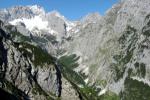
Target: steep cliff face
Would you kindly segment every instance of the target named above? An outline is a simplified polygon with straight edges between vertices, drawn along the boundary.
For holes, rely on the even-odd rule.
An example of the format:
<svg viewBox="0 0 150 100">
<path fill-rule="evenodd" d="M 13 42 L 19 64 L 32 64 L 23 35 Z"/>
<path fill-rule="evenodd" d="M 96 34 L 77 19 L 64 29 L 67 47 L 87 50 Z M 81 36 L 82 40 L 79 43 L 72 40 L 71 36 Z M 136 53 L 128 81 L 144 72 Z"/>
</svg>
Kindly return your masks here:
<svg viewBox="0 0 150 100">
<path fill-rule="evenodd" d="M 36 100 L 49 100 L 58 99 L 61 95 L 62 88 L 64 88 L 67 90 L 71 88 L 65 88 L 64 83 L 62 84 L 63 81 L 61 79 L 61 74 L 60 70 L 56 64 L 56 58 L 54 58 L 35 44 L 33 44 L 32 40 L 26 36 L 22 35 L 16 30 L 14 26 L 8 26 L 2 23 L 1 21 L 0 32 L 0 79 L 0 83 L 1 89 L 5 91 L 10 93 L 13 97 L 19 100 L 21 99 L 24 100 L 29 100 L 27 99 Z M 77 98 L 79 97 L 75 95 L 73 91 L 74 97 L 73 95 L 69 96 L 72 98 L 76 97 Z M 4 98 L 7 98 L 7 94 L 5 95 L 6 97 Z M 13 98 L 12 98 L 8 100 L 13 100 Z M 66 84 L 70 84 L 69 82 Z M 63 97 L 66 98 L 67 100 L 67 97 Z"/>
<path fill-rule="evenodd" d="M 32 32 L 31 33 L 31 34 L 37 36 L 49 35 L 54 34 L 52 35 L 56 36 L 58 41 L 61 41 L 62 37 L 66 37 L 67 34 L 69 30 L 76 25 L 74 22 L 69 21 L 63 16 L 58 12 L 56 11 L 49 12 L 45 12 L 44 8 L 41 7 L 37 5 L 32 5 L 34 6 L 18 6 L 1 10 L 0 11 L 0 19 L 4 21 L 4 22 L 8 22 L 19 27 L 20 27 L 22 23 L 22 26 Z M 23 34 L 25 32 L 21 30 L 20 30 Z"/>
<path fill-rule="evenodd" d="M 82 75 L 87 75 L 83 76 L 85 80 L 89 85 L 93 85 L 97 87 L 97 88 L 101 88 L 99 95 L 103 95 L 105 93 L 112 91 L 120 96 L 120 99 L 127 100 L 136 99 L 140 98 L 143 100 L 143 98 L 149 99 L 149 96 L 136 94 L 137 93 L 142 94 L 142 92 L 147 91 L 149 94 L 149 85 L 143 86 L 144 82 L 145 83 L 149 84 L 149 79 L 147 75 L 149 76 L 149 64 L 147 59 L 150 59 L 148 56 L 149 54 L 148 43 L 149 45 L 149 36 L 143 34 L 149 34 L 149 16 L 150 12 L 149 9 L 150 0 L 125 0 L 115 5 L 109 10 L 107 11 L 105 16 L 104 16 L 95 23 L 90 23 L 80 28 L 76 36 L 72 37 L 72 40 L 68 41 L 63 45 L 66 50 L 68 54 L 74 53 L 80 56 L 79 63 L 79 67 L 73 69 Z M 141 86 L 146 87 L 142 91 Z M 134 88 L 133 84 L 137 85 Z M 134 67 L 138 65 L 138 68 Z M 136 92 L 133 95 L 132 92 Z M 127 95 L 125 95 L 128 94 L 128 98 Z M 136 89 L 134 90 L 131 89 Z"/>
<path fill-rule="evenodd" d="M 44 100 L 51 99 L 74 100 L 82 99 L 83 100 L 150 100 L 150 86 L 150 66 L 149 59 L 150 50 L 149 52 L 150 30 L 150 0 L 122 0 L 106 12 L 105 16 L 101 16 L 97 13 L 87 15 L 87 16 L 79 21 L 73 22 L 69 21 L 55 11 L 47 13 L 40 7 L 36 6 L 18 7 L 2 10 L 0 11 L 1 19 L 17 27 L 8 24 L 4 25 L 1 21 L 0 56 L 0 63 L 1 67 L 0 71 L 1 85 L 3 93 L 8 95 L 13 98 L 35 99 Z M 36 24 L 31 25 L 38 19 L 42 26 Z M 14 15 L 9 16 L 10 12 Z M 50 54 L 56 57 L 55 58 L 49 55 Z"/>
<path fill-rule="evenodd" d="M 46 99 L 49 95 L 49 93 L 54 94 L 57 96 L 61 94 L 59 92 L 60 86 L 60 76 L 58 76 L 58 69 L 57 69 L 52 57 L 40 49 L 40 48 L 33 45 L 29 43 L 18 42 L 18 43 L 13 41 L 11 37 L 11 33 L 6 33 L 2 27 L 6 27 L 5 26 L 1 26 L 1 74 L 2 78 L 1 85 L 3 89 L 7 90 L 18 97 L 16 98 L 34 98 L 39 95 L 39 98 L 36 99 L 44 98 Z M 39 55 L 39 53 L 42 53 L 42 55 Z M 39 59 L 43 59 L 44 60 L 39 60 Z M 51 86 L 48 85 L 52 84 L 51 85 Z M 27 96 L 24 95 L 26 94 Z M 41 73 L 42 71 L 42 75 Z"/>
</svg>

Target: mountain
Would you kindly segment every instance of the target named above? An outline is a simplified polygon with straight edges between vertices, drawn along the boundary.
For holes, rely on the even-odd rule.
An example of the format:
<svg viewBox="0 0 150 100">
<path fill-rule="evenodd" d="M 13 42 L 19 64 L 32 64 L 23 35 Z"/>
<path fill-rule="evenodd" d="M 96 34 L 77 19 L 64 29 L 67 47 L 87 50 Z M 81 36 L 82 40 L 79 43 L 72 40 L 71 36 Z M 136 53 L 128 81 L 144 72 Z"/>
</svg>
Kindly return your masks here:
<svg viewBox="0 0 150 100">
<path fill-rule="evenodd" d="M 93 13 L 88 15 L 77 21 L 69 21 L 57 11 L 45 12 L 43 8 L 37 5 L 31 6 L 17 6 L 0 10 L 0 19 L 4 22 L 1 22 L 1 53 L 1 71 L 2 89 L 9 93 L 9 97 L 16 98 L 33 99 L 45 100 L 50 99 L 75 100 L 150 100 L 150 81 L 149 77 L 150 68 L 149 57 L 150 51 L 149 47 L 150 41 L 150 0 L 122 0 L 114 5 L 108 10 L 104 16 L 99 15 L 99 13 Z M 17 93 L 13 92 L 12 88 L 8 88 L 10 84 Z M 24 79 L 19 84 L 18 81 Z"/>
<path fill-rule="evenodd" d="M 61 74 L 60 69 L 55 57 L 53 57 L 39 47 L 36 43 L 32 42 L 33 41 L 32 39 L 25 36 L 18 32 L 15 26 L 4 24 L 1 20 L 0 25 L 0 55 L 0 80 L 1 89 L 3 89 L 4 90 L 3 95 L 1 93 L 0 95 L 8 100 L 14 100 L 14 98 L 16 98 L 15 100 L 26 100 L 30 99 L 35 100 L 33 99 L 42 100 L 50 100 L 57 99 L 61 96 L 66 98 L 64 100 L 72 98 L 77 100 L 79 98 L 77 93 L 70 84 Z M 16 37 L 22 40 L 22 41 L 15 40 Z M 10 95 L 11 96 L 12 94 L 12 98 L 6 97 Z M 64 96 L 67 95 L 67 97 Z M 69 95 L 68 93 L 69 90 Z"/>
<path fill-rule="evenodd" d="M 70 42 L 63 45 L 67 52 L 71 53 L 74 52 L 81 57 L 80 65 L 75 70 L 80 73 L 87 75 L 87 78 L 84 79 L 89 84 L 101 87 L 102 91 L 98 94 L 100 95 L 104 93 L 103 91 L 110 91 L 115 93 L 120 96 L 124 100 L 144 100 L 145 96 L 147 97 L 146 100 L 148 100 L 149 96 L 145 94 L 144 96 L 141 91 L 149 93 L 149 70 L 149 64 L 147 59 L 150 59 L 148 56 L 149 54 L 149 50 L 142 46 L 145 45 L 148 49 L 148 36 L 143 34 L 149 34 L 149 30 L 148 25 L 149 21 L 149 17 L 148 17 L 150 13 L 148 9 L 149 9 L 149 0 L 125 0 L 115 5 L 110 9 L 106 13 L 97 23 L 93 23 L 89 24 L 78 32 L 79 36 L 75 38 Z M 145 88 L 147 90 L 142 90 L 141 87 Z"/>
<path fill-rule="evenodd" d="M 0 18 L 4 21 L 12 24 L 13 25 L 21 25 L 18 23 L 23 23 L 23 26 L 30 31 L 32 31 L 33 36 L 34 35 L 38 35 L 39 36 L 45 34 L 55 34 L 58 38 L 58 40 L 67 34 L 66 31 L 68 31 L 72 28 L 71 27 L 75 26 L 75 23 L 71 22 L 64 18 L 61 14 L 56 11 L 51 11 L 53 12 L 46 13 L 43 8 L 37 5 L 33 5 L 35 6 L 25 6 L 27 7 L 22 6 L 18 6 L 6 9 L 1 10 L 0 12 L 1 17 Z M 41 35 L 41 31 L 43 31 L 42 33 Z"/>
</svg>

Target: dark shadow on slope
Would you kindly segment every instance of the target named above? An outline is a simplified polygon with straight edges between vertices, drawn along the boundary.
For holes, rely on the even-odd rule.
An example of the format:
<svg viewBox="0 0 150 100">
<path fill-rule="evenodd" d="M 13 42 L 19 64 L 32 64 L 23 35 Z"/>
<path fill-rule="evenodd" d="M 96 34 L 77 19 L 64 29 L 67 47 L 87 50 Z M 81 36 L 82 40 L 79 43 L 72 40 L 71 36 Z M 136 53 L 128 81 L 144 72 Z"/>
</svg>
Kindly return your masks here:
<svg viewBox="0 0 150 100">
<path fill-rule="evenodd" d="M 6 38 L 6 36 L 5 32 L 1 29 L 0 30 L 0 80 L 2 84 L 2 88 L 3 86 L 3 80 L 5 76 L 7 65 L 7 50 L 5 49 L 2 41 L 3 41 L 4 37 Z"/>
<path fill-rule="evenodd" d="M 55 68 L 57 73 L 56 72 L 57 76 L 57 80 L 59 84 L 59 89 L 58 93 L 59 91 L 58 97 L 62 96 L 61 95 L 62 87 L 62 83 L 61 78 L 62 80 L 61 72 L 59 68 L 59 65 L 55 64 Z"/>
<path fill-rule="evenodd" d="M 0 88 L 0 96 L 2 100 L 20 100 L 18 99 L 13 95 L 5 91 Z"/>
</svg>

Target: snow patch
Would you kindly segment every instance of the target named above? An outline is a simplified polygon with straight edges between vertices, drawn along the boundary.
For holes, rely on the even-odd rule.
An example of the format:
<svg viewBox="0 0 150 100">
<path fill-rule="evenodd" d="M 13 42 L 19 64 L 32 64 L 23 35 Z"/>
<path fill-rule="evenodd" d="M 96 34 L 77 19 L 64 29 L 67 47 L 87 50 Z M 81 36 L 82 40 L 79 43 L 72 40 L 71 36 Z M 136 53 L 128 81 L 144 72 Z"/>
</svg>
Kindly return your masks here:
<svg viewBox="0 0 150 100">
<path fill-rule="evenodd" d="M 59 34 L 57 32 L 51 29 L 48 25 L 48 21 L 44 21 L 40 16 L 36 16 L 30 19 L 23 18 L 21 19 L 16 19 L 12 21 L 8 22 L 13 25 L 17 25 L 17 23 L 21 22 L 25 24 L 26 28 L 30 31 L 37 33 L 40 35 L 40 31 L 39 33 L 38 30 L 44 30 L 48 32 L 49 32 L 49 33 L 54 35 L 55 34 Z"/>
<path fill-rule="evenodd" d="M 65 20 L 67 26 L 66 31 L 67 29 L 67 32 L 71 30 L 72 29 L 74 29 L 72 28 L 76 26 L 76 24 L 75 23 Z"/>
<path fill-rule="evenodd" d="M 105 88 L 99 92 L 98 96 L 100 96 L 106 93 L 107 92 L 107 88 Z"/>
<path fill-rule="evenodd" d="M 79 72 L 81 72 L 85 74 L 86 75 L 90 74 L 89 73 L 89 67 L 85 66 L 87 65 L 80 64 L 77 68 L 74 69 L 74 71 Z"/>
<path fill-rule="evenodd" d="M 44 8 L 40 7 L 42 6 L 36 5 L 31 5 L 33 6 L 28 6 L 33 12 L 38 14 L 40 15 L 44 14 L 43 15 L 45 14 Z"/>
<path fill-rule="evenodd" d="M 78 87 L 83 88 L 85 87 L 82 85 L 78 85 Z"/>
<path fill-rule="evenodd" d="M 37 29 L 42 30 L 43 29 L 48 30 L 47 26 L 48 28 L 48 22 L 47 21 L 43 21 L 41 17 L 40 16 L 36 16 L 30 19 L 23 18 L 21 19 L 16 19 L 12 21 L 9 22 L 10 24 L 15 25 L 19 22 L 21 22 L 25 24 L 27 29 L 29 29 L 31 31 L 35 28 L 39 28 Z"/>
<path fill-rule="evenodd" d="M 89 80 L 88 78 L 83 81 L 87 84 Z"/>
<path fill-rule="evenodd" d="M 85 73 L 85 75 L 88 75 L 89 73 L 89 67 L 85 66 L 87 67 L 81 72 Z"/>
</svg>

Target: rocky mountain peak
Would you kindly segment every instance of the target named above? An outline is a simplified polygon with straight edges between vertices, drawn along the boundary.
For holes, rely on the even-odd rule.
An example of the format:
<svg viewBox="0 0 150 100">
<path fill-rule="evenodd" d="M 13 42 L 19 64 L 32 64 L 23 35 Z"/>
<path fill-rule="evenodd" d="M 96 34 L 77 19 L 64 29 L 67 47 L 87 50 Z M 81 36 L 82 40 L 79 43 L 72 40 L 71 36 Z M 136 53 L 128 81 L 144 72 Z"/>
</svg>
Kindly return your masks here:
<svg viewBox="0 0 150 100">
<path fill-rule="evenodd" d="M 39 95 L 41 90 L 49 96 L 55 99 L 61 95 L 58 99 L 67 100 L 113 100 L 150 100 L 150 83 L 149 79 L 150 75 L 150 12 L 150 0 L 122 0 L 111 7 L 103 17 L 98 13 L 90 13 L 82 19 L 76 22 L 67 20 L 63 15 L 56 11 L 49 12 L 44 14 L 43 8 L 36 5 L 34 6 L 26 6 L 19 9 L 16 7 L 3 10 L 0 10 L 0 16 L 3 20 L 8 21 L 11 25 L 0 24 L 1 41 L 0 42 L 0 76 L 4 76 L 6 71 L 6 77 L 2 78 L 6 86 L 16 86 L 15 89 L 19 89 L 31 99 L 40 98 L 36 100 L 48 100 L 41 97 L 42 96 L 36 96 L 37 93 Z M 12 88 L 8 89 L 5 86 L 4 89 L 12 92 Z M 19 83 L 22 78 L 28 80 Z M 7 57 L 8 65 L 4 62 Z M 48 56 L 49 54 L 54 56 L 52 57 Z M 55 96 L 50 94 L 54 92 Z M 6 38 L 8 35 L 11 39 Z M 23 77 L 19 76 L 20 72 Z M 18 74 L 15 73 L 16 69 Z M 21 88 L 25 85 L 25 88 Z M 24 75 L 28 77 L 24 77 Z"/>
<path fill-rule="evenodd" d="M 38 5 L 30 5 L 32 6 L 27 6 L 36 14 L 45 14 L 45 12 L 44 8 Z"/>
<path fill-rule="evenodd" d="M 56 10 L 54 10 L 48 13 L 50 16 L 60 17 L 58 18 L 67 19 L 62 15 Z"/>
<path fill-rule="evenodd" d="M 92 22 L 97 22 L 95 21 L 100 20 L 102 16 L 97 12 L 93 13 L 90 13 L 81 19 L 82 22 L 87 22 L 91 23 Z"/>
</svg>

